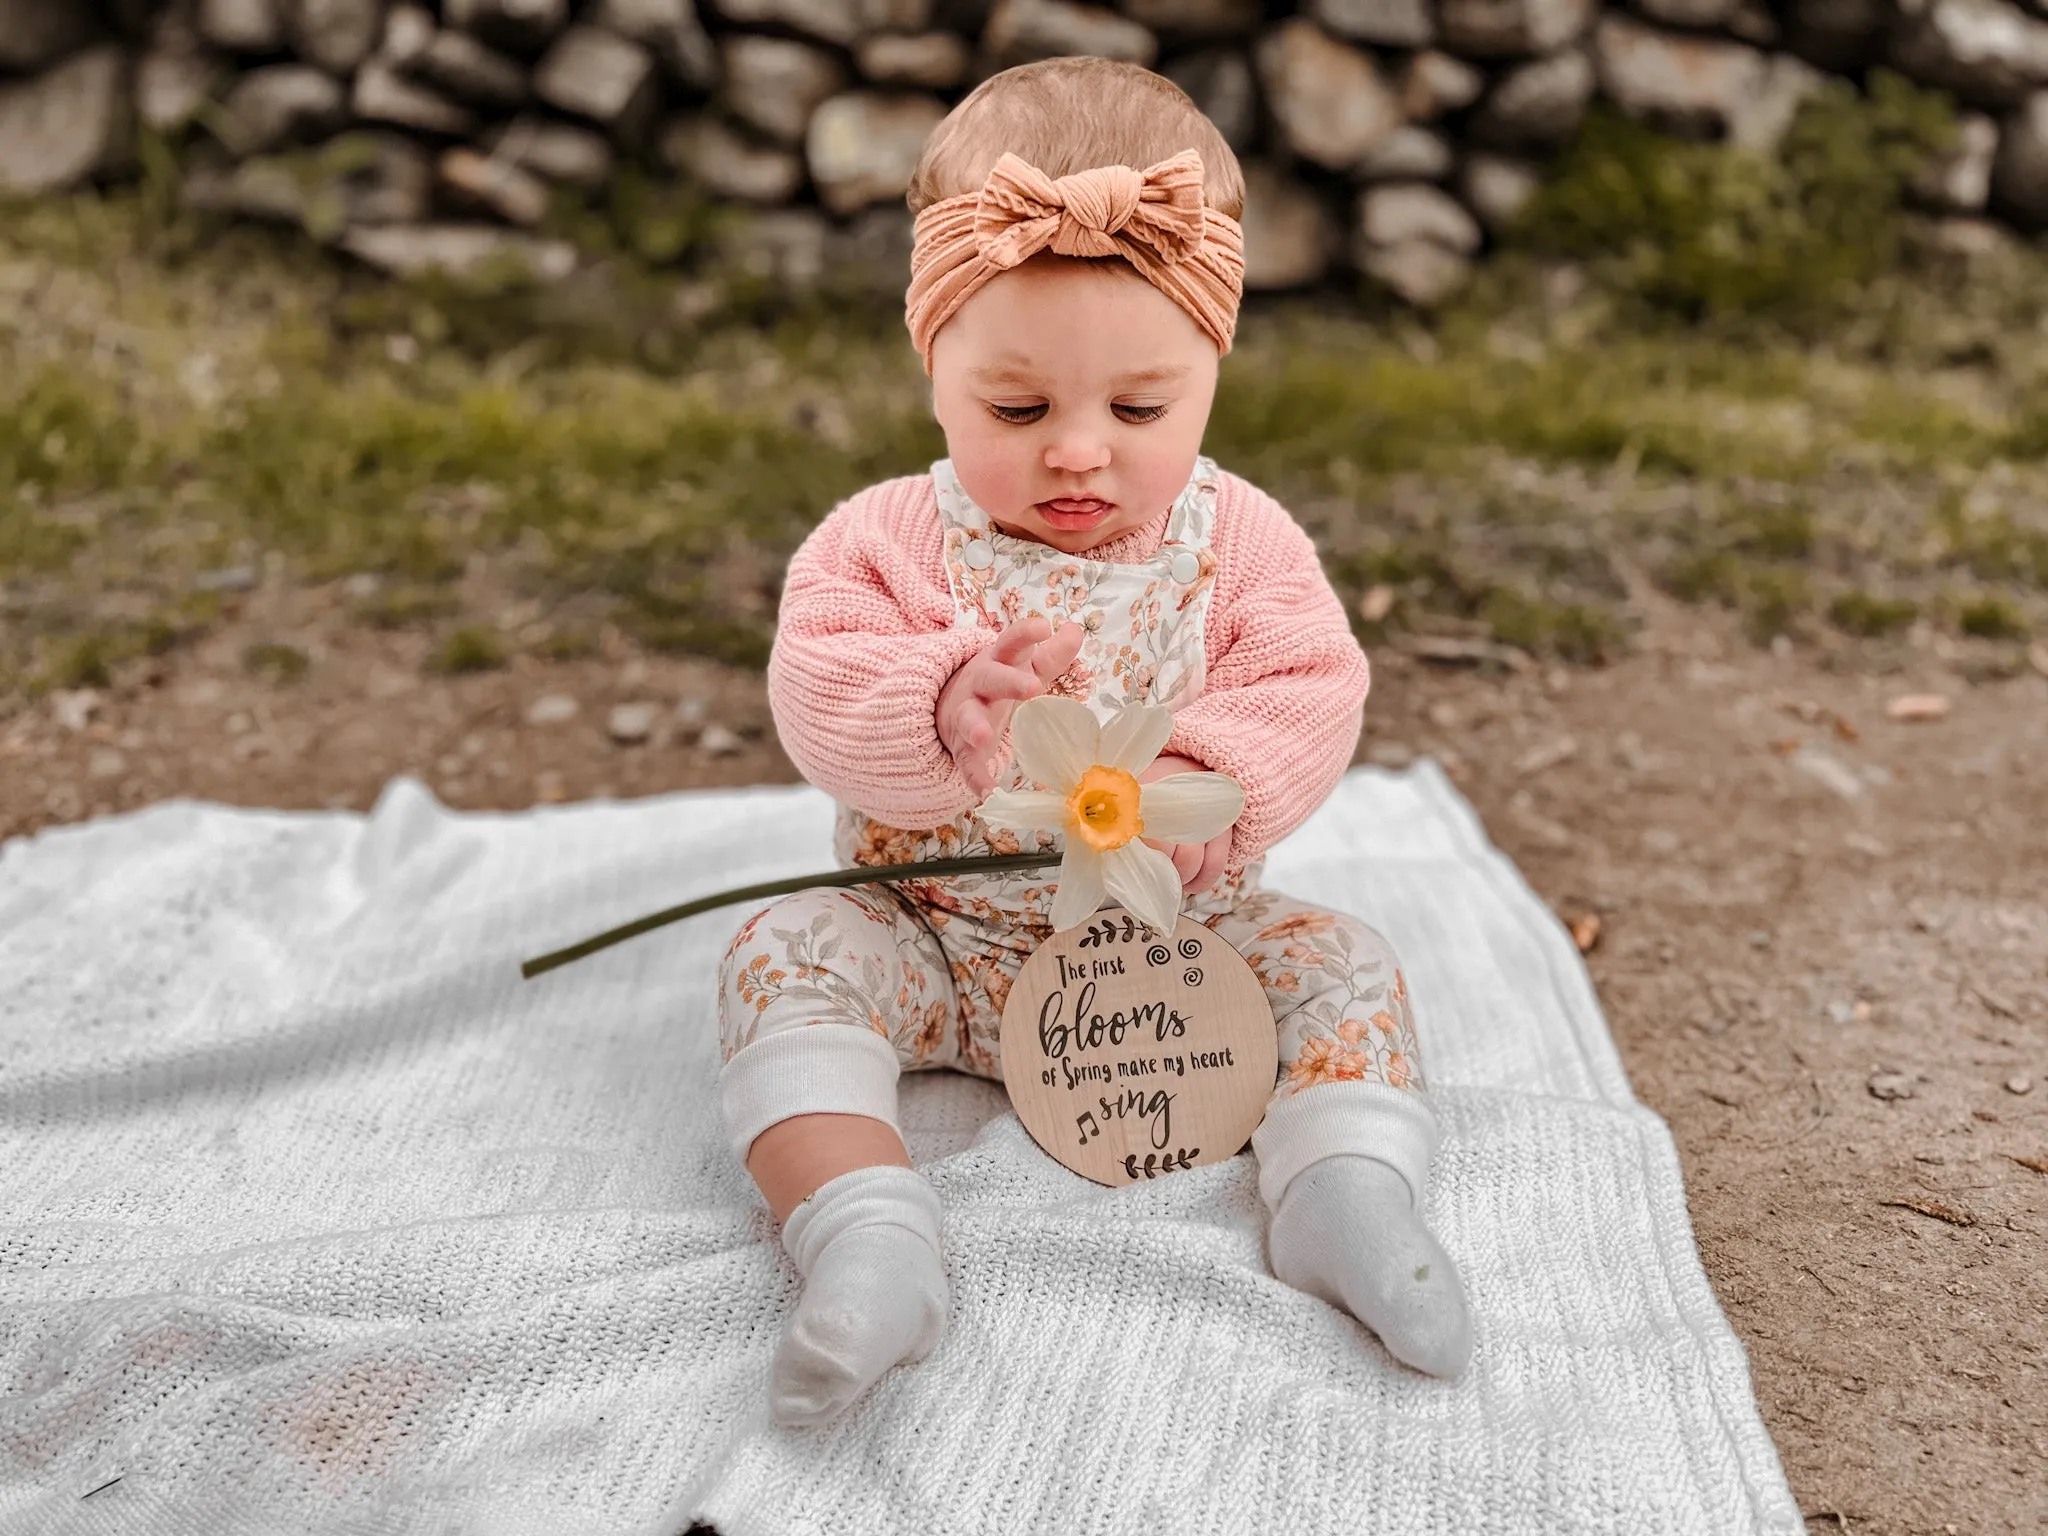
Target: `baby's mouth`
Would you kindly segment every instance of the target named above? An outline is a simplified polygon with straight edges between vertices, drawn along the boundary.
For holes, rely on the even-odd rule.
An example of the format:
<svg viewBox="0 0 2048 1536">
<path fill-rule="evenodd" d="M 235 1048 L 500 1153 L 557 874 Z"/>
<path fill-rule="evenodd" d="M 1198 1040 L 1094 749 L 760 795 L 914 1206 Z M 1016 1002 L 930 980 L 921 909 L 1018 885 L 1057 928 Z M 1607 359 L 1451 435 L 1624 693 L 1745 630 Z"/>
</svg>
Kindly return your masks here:
<svg viewBox="0 0 2048 1536">
<path fill-rule="evenodd" d="M 1053 526 L 1065 529 L 1084 528 L 1098 521 L 1113 508 L 1113 504 L 1096 497 L 1062 497 L 1039 503 L 1039 510 Z"/>
</svg>

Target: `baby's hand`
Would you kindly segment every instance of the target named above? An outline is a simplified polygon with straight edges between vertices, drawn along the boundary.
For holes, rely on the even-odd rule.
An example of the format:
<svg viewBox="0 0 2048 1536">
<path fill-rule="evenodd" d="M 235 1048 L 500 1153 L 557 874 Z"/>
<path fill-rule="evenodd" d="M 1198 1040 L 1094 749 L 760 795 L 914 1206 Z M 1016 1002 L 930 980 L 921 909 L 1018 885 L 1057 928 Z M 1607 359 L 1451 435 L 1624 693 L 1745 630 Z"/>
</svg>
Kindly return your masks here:
<svg viewBox="0 0 2048 1536">
<path fill-rule="evenodd" d="M 1018 703 L 1039 695 L 1072 664 L 1086 633 L 1080 624 L 1069 622 L 1048 639 L 1050 623 L 1036 615 L 1011 622 L 992 643 L 968 659 L 944 686 L 936 705 L 936 731 L 978 800 L 995 788 L 1008 760 L 995 761 L 993 751 Z"/>
<path fill-rule="evenodd" d="M 1145 844 L 1168 854 L 1182 880 L 1184 895 L 1196 895 L 1209 888 L 1223 875 L 1232 841 L 1232 827 L 1227 827 L 1205 844 L 1168 844 L 1149 838 L 1140 838 Z M 1177 773 L 1209 771 L 1202 764 L 1176 754 L 1162 754 L 1138 776 L 1141 785 Z"/>
</svg>

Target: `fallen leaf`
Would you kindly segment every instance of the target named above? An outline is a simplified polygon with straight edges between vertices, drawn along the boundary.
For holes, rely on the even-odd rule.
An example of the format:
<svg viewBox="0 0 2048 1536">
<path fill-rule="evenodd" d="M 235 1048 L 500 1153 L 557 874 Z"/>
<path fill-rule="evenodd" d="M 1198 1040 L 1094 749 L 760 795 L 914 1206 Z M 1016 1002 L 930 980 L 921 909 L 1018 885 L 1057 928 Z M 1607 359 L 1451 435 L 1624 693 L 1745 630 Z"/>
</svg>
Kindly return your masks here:
<svg viewBox="0 0 2048 1536">
<path fill-rule="evenodd" d="M 1902 1200 L 1886 1200 L 1878 1202 L 1881 1206 L 1906 1209 L 1960 1227 L 1970 1227 L 1976 1225 L 1976 1218 L 1969 1213 L 1956 1211 L 1946 1206 L 1930 1201 Z"/>
<path fill-rule="evenodd" d="M 2001 1123 L 1999 1116 L 1992 1112 L 1974 1108 L 1971 1112 L 1974 1118 L 1984 1123 Z"/>
<path fill-rule="evenodd" d="M 1946 718 L 1952 710 L 1951 702 L 1946 696 L 1938 694 L 1914 694 L 1895 697 L 1886 706 L 1887 717 L 1894 721 L 1909 723 L 1921 723 L 1937 721 Z"/>
<path fill-rule="evenodd" d="M 2041 1174 L 2048 1175 L 2048 1158 L 2031 1158 L 2011 1154 L 2007 1154 L 2011 1160 L 2030 1170 Z"/>
<path fill-rule="evenodd" d="M 1837 738 L 1847 743 L 1856 743 L 1861 739 L 1859 730 L 1847 717 L 1837 714 L 1831 717 L 1832 728 Z"/>
<path fill-rule="evenodd" d="M 1596 913 L 1588 912 L 1570 919 L 1568 925 L 1574 942 L 1582 954 L 1590 953 L 1598 944 L 1602 931 L 1602 918 Z"/>
<path fill-rule="evenodd" d="M 1781 756 L 1789 756 L 1798 751 L 1801 745 L 1799 738 L 1782 738 L 1773 740 L 1768 744 L 1771 750 Z"/>
</svg>

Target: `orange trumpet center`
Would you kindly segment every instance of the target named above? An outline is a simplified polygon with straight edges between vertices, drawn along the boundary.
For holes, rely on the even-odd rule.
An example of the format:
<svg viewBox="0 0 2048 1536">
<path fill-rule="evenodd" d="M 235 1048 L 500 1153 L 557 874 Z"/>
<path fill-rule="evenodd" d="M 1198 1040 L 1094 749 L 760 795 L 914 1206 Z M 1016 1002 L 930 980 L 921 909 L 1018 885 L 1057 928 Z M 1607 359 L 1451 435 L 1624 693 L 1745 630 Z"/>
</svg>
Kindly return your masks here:
<svg viewBox="0 0 2048 1536">
<path fill-rule="evenodd" d="M 1097 853 L 1118 849 L 1144 833 L 1140 807 L 1141 788 L 1137 779 L 1126 770 L 1098 764 L 1086 769 L 1067 799 L 1069 828 Z"/>
</svg>

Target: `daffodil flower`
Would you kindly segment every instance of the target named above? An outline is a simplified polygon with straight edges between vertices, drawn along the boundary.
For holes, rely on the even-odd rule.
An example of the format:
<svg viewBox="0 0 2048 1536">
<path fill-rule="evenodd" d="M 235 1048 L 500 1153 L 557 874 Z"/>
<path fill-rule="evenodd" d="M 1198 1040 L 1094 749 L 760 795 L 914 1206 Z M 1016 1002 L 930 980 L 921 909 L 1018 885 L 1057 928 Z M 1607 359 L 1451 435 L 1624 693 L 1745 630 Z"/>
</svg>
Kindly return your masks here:
<svg viewBox="0 0 2048 1536">
<path fill-rule="evenodd" d="M 1176 774 L 1141 785 L 1137 777 L 1159 754 L 1172 731 L 1172 711 L 1157 705 L 1127 705 L 1102 726 L 1087 703 L 1066 696 L 1042 695 L 1018 704 L 1011 718 L 1012 745 L 1018 769 L 1042 789 L 993 791 L 975 810 L 992 828 L 1065 833 L 1066 844 L 1049 921 L 1055 933 L 1086 921 L 1109 896 L 1158 932 L 1171 933 L 1182 907 L 1181 879 L 1169 856 L 1140 840 L 1147 836 L 1168 843 L 1205 843 L 1236 821 L 1246 803 L 1242 787 L 1228 775 L 1212 772 Z"/>
</svg>

